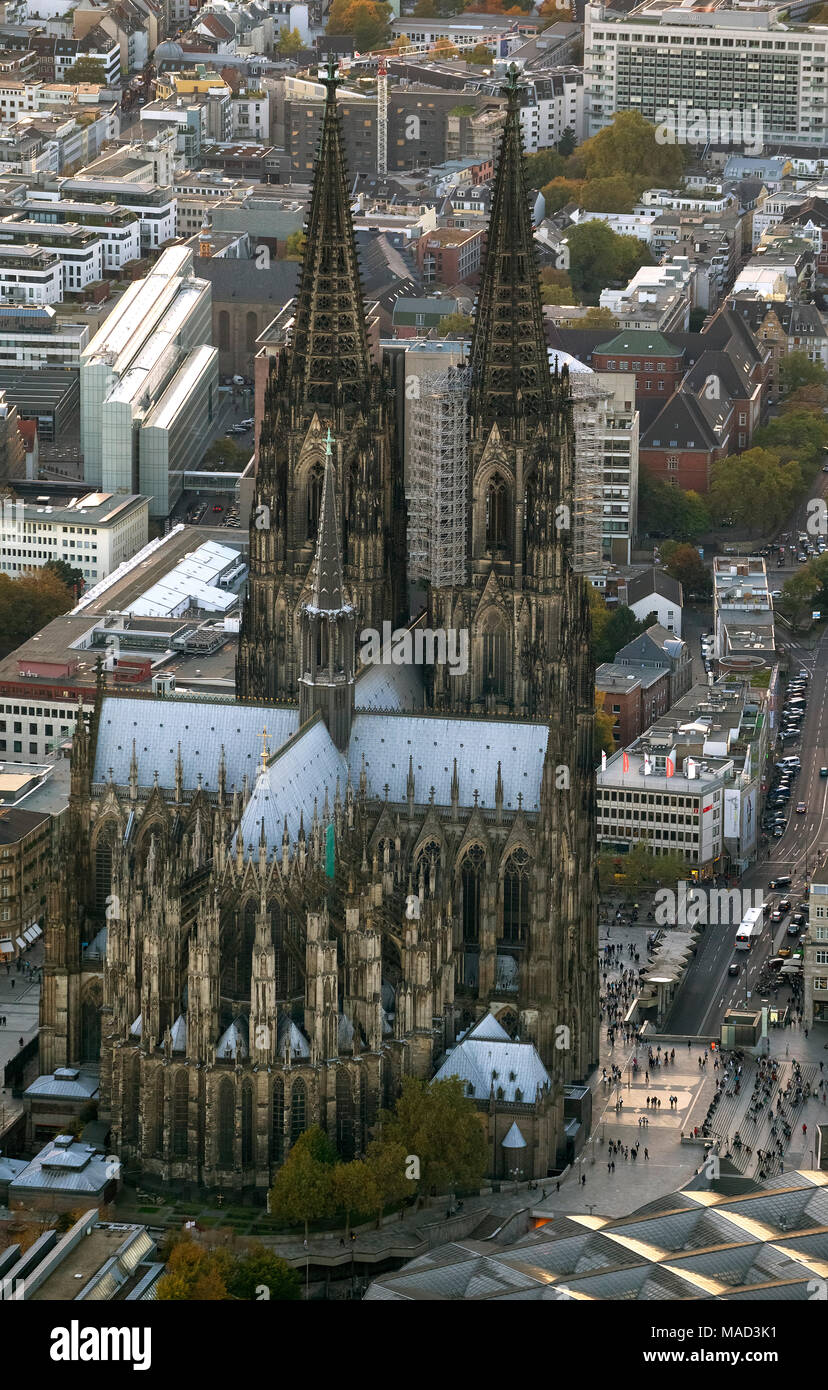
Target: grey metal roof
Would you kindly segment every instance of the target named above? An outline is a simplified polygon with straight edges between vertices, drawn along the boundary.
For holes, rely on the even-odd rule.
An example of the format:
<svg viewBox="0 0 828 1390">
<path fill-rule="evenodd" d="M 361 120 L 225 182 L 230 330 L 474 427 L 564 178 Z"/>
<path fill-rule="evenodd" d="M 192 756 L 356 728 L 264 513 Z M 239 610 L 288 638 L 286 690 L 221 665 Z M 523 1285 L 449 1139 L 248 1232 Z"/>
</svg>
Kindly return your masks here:
<svg viewBox="0 0 828 1390">
<path fill-rule="evenodd" d="M 782 1299 L 802 1301 L 812 1298 L 814 1277 L 823 1278 L 828 1239 L 828 1173 L 786 1172 L 743 1198 L 718 1191 L 715 1183 L 702 1194 L 686 1189 L 658 1199 L 629 1216 L 601 1220 L 597 1226 L 587 1216 L 558 1217 L 507 1246 L 495 1247 L 483 1257 L 473 1242 L 448 1244 L 398 1270 L 381 1276 L 368 1290 L 366 1299 L 519 1298 L 562 1297 L 562 1284 L 575 1298 L 652 1300 L 701 1299 L 749 1300 Z"/>
<path fill-rule="evenodd" d="M 80 1073 L 75 1079 L 62 1078 L 52 1075 L 44 1075 L 37 1078 L 24 1092 L 24 1096 L 30 1099 L 55 1098 L 78 1100 L 86 1100 L 98 1094 L 98 1080 L 93 1076 Z"/>
<path fill-rule="evenodd" d="M 400 665 L 376 663 L 363 668 L 357 679 L 355 689 L 355 705 L 358 710 L 391 711 L 418 711 L 424 708 L 424 694 L 423 667 L 414 664 Z"/>
<path fill-rule="evenodd" d="M 196 789 L 200 773 L 205 790 L 216 790 L 218 781 L 218 765 L 222 744 L 225 750 L 227 789 L 242 788 L 245 773 L 252 784 L 262 750 L 262 730 L 266 727 L 268 747 L 278 748 L 299 729 L 298 709 L 174 699 L 137 700 L 110 695 L 103 699 L 98 729 L 94 781 L 106 783 L 111 766 L 115 783 L 127 785 L 134 739 L 140 786 L 152 786 L 156 769 L 161 787 L 172 788 L 175 784 L 175 765 L 180 742 L 185 790 Z"/>
<path fill-rule="evenodd" d="M 527 1147 L 527 1144 L 516 1122 L 513 1122 L 509 1130 L 501 1143 L 502 1148 L 519 1150 Z"/>
<path fill-rule="evenodd" d="M 483 1036 L 476 1036 L 472 1030 L 448 1055 L 436 1074 L 435 1080 L 456 1076 L 466 1083 L 467 1094 L 478 1100 L 487 1100 L 492 1090 L 503 1092 L 502 1099 L 508 1102 L 534 1104 L 538 1087 L 551 1086 L 551 1080 L 533 1044 L 499 1040 Z"/>
<path fill-rule="evenodd" d="M 282 845 L 285 820 L 291 844 L 296 842 L 302 821 L 306 832 L 310 831 L 315 801 L 320 817 L 323 813 L 326 791 L 331 810 L 338 780 L 341 794 L 344 795 L 348 772 L 346 760 L 336 747 L 323 720 L 316 719 L 281 751 L 267 768 L 260 771 L 241 821 L 241 832 L 244 846 L 252 845 L 255 854 L 259 845 L 263 821 L 266 845 L 271 849 Z M 231 841 L 235 850 L 238 831 Z"/>
<path fill-rule="evenodd" d="M 472 806 L 476 789 L 480 806 L 494 807 L 498 762 L 501 766 L 505 808 L 517 810 L 520 793 L 524 810 L 539 810 L 541 778 L 548 734 L 546 724 L 473 720 L 401 714 L 381 718 L 369 713 L 358 713 L 354 719 L 348 753 L 352 779 L 357 785 L 363 757 L 371 796 L 382 800 L 386 782 L 390 801 L 405 802 L 410 755 L 415 779 L 415 802 L 427 805 L 432 785 L 436 805 L 450 805 L 453 761 L 456 757 L 461 806 Z"/>
<path fill-rule="evenodd" d="M 46 1145 L 14 1180 L 9 1189 L 12 1196 L 19 1190 L 67 1191 L 92 1194 L 100 1193 L 110 1180 L 119 1176 L 120 1163 L 90 1145 L 75 1141 L 68 1147 L 55 1142 Z"/>
</svg>

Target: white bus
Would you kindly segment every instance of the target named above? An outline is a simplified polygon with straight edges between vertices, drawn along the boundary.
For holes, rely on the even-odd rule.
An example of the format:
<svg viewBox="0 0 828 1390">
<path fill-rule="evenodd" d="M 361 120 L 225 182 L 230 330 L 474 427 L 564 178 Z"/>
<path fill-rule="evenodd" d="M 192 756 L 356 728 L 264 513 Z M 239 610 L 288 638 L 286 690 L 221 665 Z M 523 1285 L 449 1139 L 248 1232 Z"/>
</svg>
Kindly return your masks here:
<svg viewBox="0 0 828 1390">
<path fill-rule="evenodd" d="M 735 945 L 736 949 L 749 950 L 759 938 L 763 929 L 764 911 L 762 906 L 749 909 L 745 914 L 736 932 Z"/>
</svg>

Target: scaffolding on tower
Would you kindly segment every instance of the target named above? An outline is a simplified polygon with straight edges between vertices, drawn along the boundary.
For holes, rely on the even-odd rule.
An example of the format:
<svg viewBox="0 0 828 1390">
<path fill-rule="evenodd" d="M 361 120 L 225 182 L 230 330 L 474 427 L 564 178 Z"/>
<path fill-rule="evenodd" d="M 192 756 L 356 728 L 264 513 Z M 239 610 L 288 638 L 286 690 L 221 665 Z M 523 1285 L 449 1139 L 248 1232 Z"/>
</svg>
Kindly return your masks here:
<svg viewBox="0 0 828 1390">
<path fill-rule="evenodd" d="M 411 456 L 407 488 L 409 571 L 412 578 L 422 579 L 439 588 L 463 585 L 466 581 L 466 549 L 468 462 L 468 410 L 469 376 L 468 367 L 457 367 L 416 382 L 421 392 L 411 403 Z"/>
<path fill-rule="evenodd" d="M 388 115 L 388 89 L 387 66 L 384 56 L 379 62 L 377 70 L 377 165 L 379 177 L 384 179 L 387 174 L 387 137 Z"/>
<path fill-rule="evenodd" d="M 572 398 L 575 436 L 574 487 L 572 526 L 573 540 L 572 564 L 575 570 L 582 573 L 591 571 L 601 564 L 603 547 L 604 475 L 605 436 L 607 432 L 606 403 L 613 394 L 597 382 L 594 372 L 569 371 L 569 387 Z"/>
</svg>

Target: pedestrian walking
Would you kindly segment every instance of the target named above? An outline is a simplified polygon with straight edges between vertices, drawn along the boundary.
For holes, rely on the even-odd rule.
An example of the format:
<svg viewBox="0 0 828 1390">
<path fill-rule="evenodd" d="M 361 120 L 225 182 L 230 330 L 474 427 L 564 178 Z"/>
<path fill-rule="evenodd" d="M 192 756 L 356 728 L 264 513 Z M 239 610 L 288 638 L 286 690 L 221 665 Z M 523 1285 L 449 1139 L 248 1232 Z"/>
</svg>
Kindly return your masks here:
<svg viewBox="0 0 828 1390">
<path fill-rule="evenodd" d="M 645 1160 L 649 1161 L 649 1155 L 648 1148 L 645 1147 L 644 1152 L 644 1156 Z"/>
</svg>

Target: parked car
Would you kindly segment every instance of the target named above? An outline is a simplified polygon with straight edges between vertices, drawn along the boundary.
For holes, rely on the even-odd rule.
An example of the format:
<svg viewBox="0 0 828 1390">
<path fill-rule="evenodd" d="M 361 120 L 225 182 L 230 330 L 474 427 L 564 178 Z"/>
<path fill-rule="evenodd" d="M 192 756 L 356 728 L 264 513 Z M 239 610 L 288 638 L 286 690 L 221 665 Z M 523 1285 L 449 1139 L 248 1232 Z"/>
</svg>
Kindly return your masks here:
<svg viewBox="0 0 828 1390">
<path fill-rule="evenodd" d="M 792 953 L 792 950 L 790 946 L 782 945 L 777 952 L 777 956 L 786 959 L 790 957 Z"/>
</svg>

